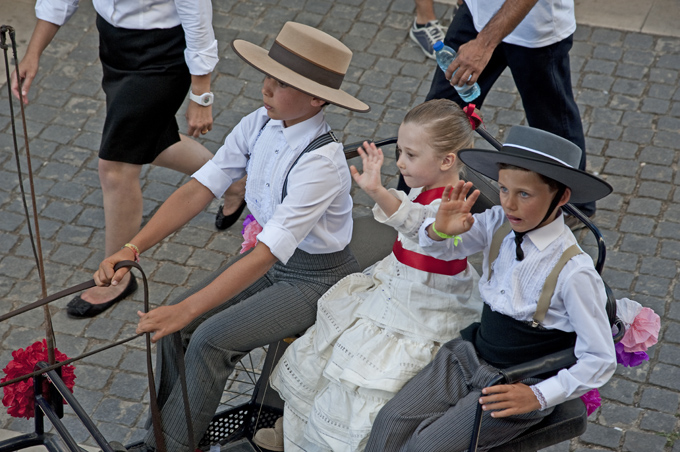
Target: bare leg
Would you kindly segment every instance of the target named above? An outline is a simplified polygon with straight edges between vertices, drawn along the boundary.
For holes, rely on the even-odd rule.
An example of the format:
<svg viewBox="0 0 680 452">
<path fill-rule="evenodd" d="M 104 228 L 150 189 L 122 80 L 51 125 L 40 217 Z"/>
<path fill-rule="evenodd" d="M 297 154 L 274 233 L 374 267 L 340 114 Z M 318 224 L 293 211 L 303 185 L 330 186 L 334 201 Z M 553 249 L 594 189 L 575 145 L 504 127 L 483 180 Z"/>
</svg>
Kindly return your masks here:
<svg viewBox="0 0 680 452">
<path fill-rule="evenodd" d="M 416 10 L 416 24 L 423 25 L 430 21 L 438 19 L 435 15 L 434 9 L 433 0 L 415 0 Z"/>
<path fill-rule="evenodd" d="M 172 169 L 183 173 L 189 175 L 196 171 L 204 164 L 213 157 L 212 153 L 200 143 L 184 135 L 180 135 L 180 141 L 170 146 L 160 153 L 152 163 L 154 165 Z"/>
<path fill-rule="evenodd" d="M 142 217 L 142 195 L 139 180 L 141 165 L 99 159 L 99 173 L 102 190 L 105 216 L 105 255 L 108 256 L 117 251 L 139 231 Z M 98 304 L 110 301 L 121 293 L 127 286 L 130 277 L 126 275 L 119 285 L 107 287 L 96 287 L 88 290 L 81 294 L 82 299 L 93 304 Z"/>
</svg>

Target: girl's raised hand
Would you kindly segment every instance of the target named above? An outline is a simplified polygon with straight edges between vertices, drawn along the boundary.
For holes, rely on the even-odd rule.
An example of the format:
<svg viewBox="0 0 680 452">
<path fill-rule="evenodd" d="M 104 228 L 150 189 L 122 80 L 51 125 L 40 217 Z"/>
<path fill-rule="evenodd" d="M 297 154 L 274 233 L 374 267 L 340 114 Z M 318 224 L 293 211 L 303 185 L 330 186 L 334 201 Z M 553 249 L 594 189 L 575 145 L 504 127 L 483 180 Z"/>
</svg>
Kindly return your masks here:
<svg viewBox="0 0 680 452">
<path fill-rule="evenodd" d="M 470 211 L 480 194 L 479 190 L 476 190 L 466 198 L 467 194 L 474 185 L 470 182 L 465 182 L 461 180 L 455 186 L 447 185 L 442 196 L 442 200 L 437 213 L 435 222 L 437 231 L 441 232 L 448 235 L 457 235 L 468 231 L 474 223 L 474 219 Z"/>
<path fill-rule="evenodd" d="M 363 173 L 359 172 L 354 165 L 350 166 L 350 171 L 355 182 L 366 192 L 370 195 L 383 188 L 380 171 L 383 163 L 384 157 L 381 149 L 375 146 L 375 143 L 370 143 L 365 141 L 362 147 L 358 147 L 358 152 L 362 159 Z"/>
</svg>

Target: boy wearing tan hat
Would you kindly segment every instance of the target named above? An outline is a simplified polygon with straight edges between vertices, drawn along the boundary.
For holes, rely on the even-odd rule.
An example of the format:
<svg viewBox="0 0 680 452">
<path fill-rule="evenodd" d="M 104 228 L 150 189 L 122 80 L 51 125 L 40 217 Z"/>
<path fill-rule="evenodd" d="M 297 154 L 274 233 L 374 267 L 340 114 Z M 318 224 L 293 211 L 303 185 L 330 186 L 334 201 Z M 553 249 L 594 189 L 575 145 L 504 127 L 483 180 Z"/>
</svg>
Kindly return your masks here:
<svg viewBox="0 0 680 452">
<path fill-rule="evenodd" d="M 560 137 L 535 128 L 514 126 L 500 152 L 477 149 L 459 150 L 459 158 L 471 168 L 498 182 L 501 205 L 472 216 L 470 210 L 480 192 L 466 196 L 472 185 L 468 183 L 445 189 L 436 219 L 426 219 L 420 229 L 420 245 L 432 256 L 442 259 L 457 259 L 482 251 L 484 258 L 479 288 L 484 304 L 481 321 L 461 330 L 461 337 L 443 344 L 434 360 L 412 379 L 380 412 L 375 420 L 366 451 L 407 451 L 452 452 L 468 450 L 477 405 L 482 404 L 483 416 L 479 444 L 481 450 L 488 450 L 517 436 L 552 412 L 554 406 L 606 384 L 616 368 L 615 350 L 607 314 L 605 287 L 589 256 L 581 251 L 572 232 L 565 224 L 560 207 L 568 202 L 593 202 L 609 194 L 613 189 L 605 181 L 578 169 L 581 152 L 579 147 Z M 570 348 L 576 359 L 575 364 L 543 379 L 531 378 L 516 384 L 485 386 L 503 369 Z M 452 239 L 459 233 L 462 240 Z"/>
<path fill-rule="evenodd" d="M 118 284 L 127 269 L 113 270 L 115 263 L 136 257 L 187 223 L 233 183 L 247 174 L 246 199 L 249 209 L 263 229 L 253 250 L 234 262 L 229 263 L 170 305 L 158 308 L 140 316 L 137 332 L 154 332 L 153 341 L 157 343 L 158 402 L 161 409 L 165 441 L 168 451 L 187 451 L 190 445 L 178 375 L 173 362 L 174 350 L 170 334 L 181 329 L 185 353 L 187 382 L 194 438 L 202 438 L 216 410 L 227 379 L 237 362 L 250 350 L 303 331 L 314 323 L 318 299 L 342 277 L 361 270 L 348 248 L 352 230 L 351 178 L 341 144 L 336 141 L 324 119 L 322 107 L 327 103 L 364 113 L 370 107 L 339 89 L 353 53 L 338 40 L 309 26 L 287 22 L 269 51 L 242 40 L 235 40 L 231 45 L 239 56 L 267 76 L 262 86 L 263 106 L 241 120 L 212 159 L 193 175 L 192 180 L 173 193 L 144 228 L 122 250 L 103 261 L 94 277 L 99 285 Z M 149 432 L 144 442 L 133 450 L 155 450 L 154 432 Z"/>
</svg>

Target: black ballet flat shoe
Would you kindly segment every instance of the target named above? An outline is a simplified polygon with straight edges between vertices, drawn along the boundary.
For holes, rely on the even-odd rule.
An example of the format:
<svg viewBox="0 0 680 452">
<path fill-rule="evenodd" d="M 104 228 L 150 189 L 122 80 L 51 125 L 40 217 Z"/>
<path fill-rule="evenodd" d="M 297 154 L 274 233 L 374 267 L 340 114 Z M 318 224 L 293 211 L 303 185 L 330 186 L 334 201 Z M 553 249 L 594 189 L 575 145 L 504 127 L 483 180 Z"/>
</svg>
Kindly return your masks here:
<svg viewBox="0 0 680 452">
<path fill-rule="evenodd" d="M 236 211 L 229 215 L 224 215 L 222 210 L 224 205 L 220 205 L 216 216 L 215 224 L 216 228 L 220 230 L 224 230 L 232 226 L 240 217 L 242 213 L 246 206 L 246 202 L 244 199 L 241 204 Z"/>
<path fill-rule="evenodd" d="M 93 317 L 103 312 L 118 302 L 132 294 L 137 290 L 138 286 L 135 276 L 131 273 L 131 278 L 127 286 L 122 293 L 113 299 L 107 302 L 99 304 L 93 304 L 84 300 L 78 295 L 73 298 L 67 305 L 67 315 L 72 318 L 88 318 Z"/>
</svg>

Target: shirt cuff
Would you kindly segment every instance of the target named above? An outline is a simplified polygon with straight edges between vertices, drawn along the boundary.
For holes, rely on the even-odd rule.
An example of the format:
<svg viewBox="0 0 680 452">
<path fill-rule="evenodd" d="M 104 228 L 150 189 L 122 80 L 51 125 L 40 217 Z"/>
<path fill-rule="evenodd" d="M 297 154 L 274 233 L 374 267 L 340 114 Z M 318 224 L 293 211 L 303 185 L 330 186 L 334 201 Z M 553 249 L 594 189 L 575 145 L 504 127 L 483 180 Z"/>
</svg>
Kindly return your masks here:
<svg viewBox="0 0 680 452">
<path fill-rule="evenodd" d="M 269 247 L 271 253 L 281 262 L 285 265 L 297 248 L 298 244 L 293 234 L 281 225 L 270 220 L 263 228 L 263 230 L 257 237 L 258 241 L 262 242 Z"/>
<path fill-rule="evenodd" d="M 531 386 L 535 394 L 537 390 L 541 395 L 543 399 L 538 399 L 541 403 L 542 408 L 546 408 L 554 406 L 565 401 L 566 397 L 565 392 L 556 376 L 554 376 Z M 563 370 L 559 372 L 564 372 L 567 370 Z"/>
<path fill-rule="evenodd" d="M 187 48 L 184 53 L 186 63 L 188 67 L 189 71 L 192 75 L 205 75 L 211 73 L 214 69 L 219 61 L 217 40 L 213 40 L 212 44 L 207 48 L 197 51 L 191 51 Z"/>
<path fill-rule="evenodd" d="M 540 404 L 540 411 L 542 411 L 546 409 L 547 405 L 544 397 L 539 388 L 538 388 L 534 385 L 529 387 L 531 388 L 531 389 L 538 400 Z"/>
<path fill-rule="evenodd" d="M 214 160 L 209 160 L 198 170 L 191 176 L 211 191 L 216 198 L 221 198 L 230 185 L 232 184 L 233 180 L 212 161 Z"/>
</svg>

